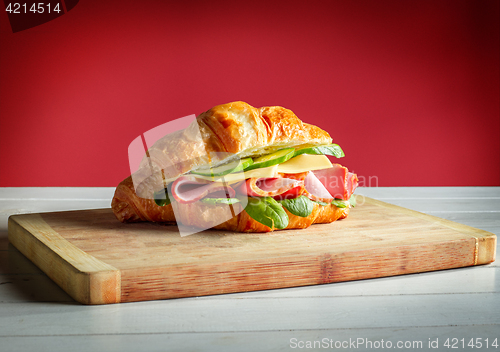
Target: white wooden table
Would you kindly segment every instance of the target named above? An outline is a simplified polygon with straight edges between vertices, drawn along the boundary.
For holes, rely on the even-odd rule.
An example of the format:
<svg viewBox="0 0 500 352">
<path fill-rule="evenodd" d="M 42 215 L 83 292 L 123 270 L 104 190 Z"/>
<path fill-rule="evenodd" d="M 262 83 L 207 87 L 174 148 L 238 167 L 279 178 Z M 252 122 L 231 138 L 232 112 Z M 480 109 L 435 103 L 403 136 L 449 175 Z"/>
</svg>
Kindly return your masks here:
<svg viewBox="0 0 500 352">
<path fill-rule="evenodd" d="M 313 350 L 347 350 L 372 351 L 391 347 L 395 350 L 443 351 L 447 350 L 500 351 L 500 269 L 498 261 L 490 265 L 368 280 L 287 289 L 192 298 L 97 306 L 84 306 L 75 302 L 7 241 L 7 219 L 9 215 L 21 213 L 84 209 L 109 207 L 114 188 L 0 188 L 0 351 L 265 351 Z M 356 193 L 500 234 L 500 187 L 370 188 L 359 189 Z M 491 346 L 496 337 L 499 347 Z M 467 346 L 473 339 L 474 348 Z M 448 338 L 449 349 L 445 344 Z"/>
</svg>

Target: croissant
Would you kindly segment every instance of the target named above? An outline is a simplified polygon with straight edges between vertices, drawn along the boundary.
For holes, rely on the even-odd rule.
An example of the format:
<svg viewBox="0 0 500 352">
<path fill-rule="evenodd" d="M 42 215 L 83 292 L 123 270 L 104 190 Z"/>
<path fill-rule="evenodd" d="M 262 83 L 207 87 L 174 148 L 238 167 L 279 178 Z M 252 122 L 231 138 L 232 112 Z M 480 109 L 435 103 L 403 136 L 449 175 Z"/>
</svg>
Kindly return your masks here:
<svg viewBox="0 0 500 352">
<path fill-rule="evenodd" d="M 330 144 L 332 140 L 329 134 L 318 127 L 302 122 L 291 110 L 278 106 L 255 108 L 244 102 L 239 101 L 216 106 L 200 115 L 185 129 L 174 132 L 160 139 L 149 148 L 139 167 L 138 171 L 124 180 L 117 186 L 111 205 L 116 218 L 122 222 L 134 222 L 145 221 L 175 224 L 177 222 L 191 226 L 241 232 L 266 232 L 276 230 L 275 226 L 269 227 L 255 220 L 237 203 L 221 209 L 215 205 L 197 202 L 182 205 L 174 202 L 164 206 L 157 205 L 154 199 L 155 192 L 166 187 L 180 176 L 209 164 L 216 165 L 225 163 L 232 158 L 254 157 L 270 153 L 283 148 L 298 148 Z M 306 228 L 315 223 L 328 223 L 347 217 L 350 207 L 339 208 L 332 204 L 324 205 L 314 203 L 313 211 L 306 217 L 295 216 L 285 209 L 289 219 L 287 229 L 295 229 Z M 234 216 L 223 212 L 232 211 Z"/>
</svg>

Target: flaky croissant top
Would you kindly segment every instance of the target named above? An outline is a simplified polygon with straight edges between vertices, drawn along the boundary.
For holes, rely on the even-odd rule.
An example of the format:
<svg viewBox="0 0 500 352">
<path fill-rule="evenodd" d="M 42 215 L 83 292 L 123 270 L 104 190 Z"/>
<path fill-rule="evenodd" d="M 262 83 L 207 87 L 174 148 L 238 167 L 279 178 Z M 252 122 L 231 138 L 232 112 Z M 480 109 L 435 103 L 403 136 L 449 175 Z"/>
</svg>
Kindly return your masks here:
<svg viewBox="0 0 500 352">
<path fill-rule="evenodd" d="M 153 198 L 154 192 L 163 187 L 172 180 L 190 171 L 211 163 L 215 166 L 236 155 L 241 158 L 250 156 L 251 157 L 269 153 L 282 148 L 311 145 L 330 144 L 332 140 L 329 134 L 318 127 L 302 122 L 291 110 L 278 106 L 256 108 L 244 102 L 239 101 L 216 106 L 198 116 L 188 128 L 171 133 L 160 139 L 148 150 L 149 160 L 146 155 L 143 159 L 138 170 L 133 176 L 133 182 L 138 196 L 149 199 Z"/>
</svg>

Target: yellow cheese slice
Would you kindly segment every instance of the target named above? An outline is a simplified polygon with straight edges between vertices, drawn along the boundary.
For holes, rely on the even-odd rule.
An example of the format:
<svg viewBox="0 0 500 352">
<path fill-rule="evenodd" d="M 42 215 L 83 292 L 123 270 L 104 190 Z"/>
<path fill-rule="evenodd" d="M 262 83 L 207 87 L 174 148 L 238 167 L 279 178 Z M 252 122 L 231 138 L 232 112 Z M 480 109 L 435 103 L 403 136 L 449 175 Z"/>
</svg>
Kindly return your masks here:
<svg viewBox="0 0 500 352">
<path fill-rule="evenodd" d="M 255 169 L 245 172 L 234 173 L 223 176 L 217 177 L 206 176 L 198 175 L 193 175 L 197 178 L 217 182 L 225 182 L 231 184 L 239 182 L 249 178 L 273 177 L 276 176 L 279 165 L 275 165 L 270 167 L 264 168 Z"/>
<path fill-rule="evenodd" d="M 284 163 L 278 165 L 278 172 L 285 173 L 298 173 L 316 170 L 331 168 L 332 164 L 329 160 L 325 155 L 317 155 L 301 154 L 289 160 Z"/>
</svg>

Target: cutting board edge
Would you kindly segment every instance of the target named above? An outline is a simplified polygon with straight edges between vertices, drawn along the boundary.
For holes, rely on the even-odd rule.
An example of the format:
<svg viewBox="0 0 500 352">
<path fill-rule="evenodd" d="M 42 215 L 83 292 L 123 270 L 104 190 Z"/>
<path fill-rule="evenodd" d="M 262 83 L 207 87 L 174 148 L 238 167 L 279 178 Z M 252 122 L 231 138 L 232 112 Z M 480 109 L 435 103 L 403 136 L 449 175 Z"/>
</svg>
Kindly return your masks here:
<svg viewBox="0 0 500 352">
<path fill-rule="evenodd" d="M 122 302 L 136 302 L 145 300 L 142 294 L 143 290 L 156 295 L 148 299 L 169 299 L 246 292 L 344 282 L 421 273 L 474 266 L 474 238 L 462 238 L 451 241 L 424 245 L 416 244 L 391 247 L 391 253 L 387 255 L 387 249 L 377 248 L 335 254 L 327 252 L 321 253 L 310 253 L 299 256 L 279 257 L 271 258 L 267 261 L 253 260 L 213 263 L 201 266 L 195 264 L 182 266 L 178 265 L 152 267 L 148 268 L 148 275 L 138 276 L 134 269 L 123 269 L 122 274 Z M 373 266 L 378 267 L 377 274 L 372 271 Z M 435 256 L 436 251 L 442 256 Z M 234 270 L 227 270 L 230 265 Z M 170 278 L 176 281 L 171 282 Z"/>
<path fill-rule="evenodd" d="M 76 247 L 53 230 L 45 222 L 39 214 L 21 214 L 8 217 L 8 238 L 11 244 L 39 268 L 69 295 L 79 303 L 92 305 L 97 304 L 120 303 L 121 295 L 121 272 L 110 265 L 99 260 Z M 43 227 L 31 232 L 34 228 L 33 219 Z M 71 254 L 60 250 L 61 245 L 70 250 Z"/>
<path fill-rule="evenodd" d="M 468 235 L 475 239 L 476 243 L 476 249 L 474 265 L 480 265 L 492 263 L 496 260 L 496 254 L 497 238 L 496 234 L 480 229 L 456 222 L 403 207 L 364 196 L 357 195 L 357 202 L 359 197 L 364 197 L 364 200 L 369 204 L 380 206 L 410 215 L 425 220 L 438 223 L 443 226 L 447 227 Z"/>
</svg>

